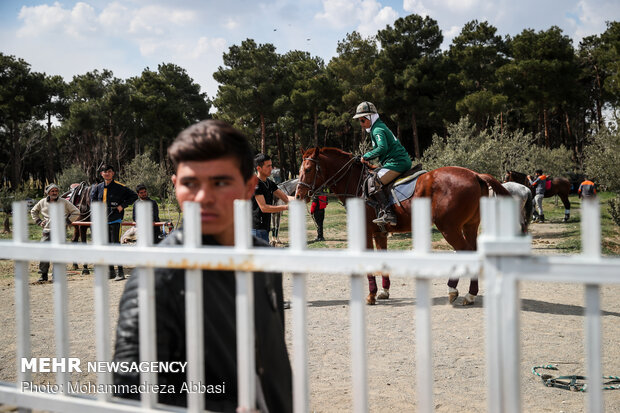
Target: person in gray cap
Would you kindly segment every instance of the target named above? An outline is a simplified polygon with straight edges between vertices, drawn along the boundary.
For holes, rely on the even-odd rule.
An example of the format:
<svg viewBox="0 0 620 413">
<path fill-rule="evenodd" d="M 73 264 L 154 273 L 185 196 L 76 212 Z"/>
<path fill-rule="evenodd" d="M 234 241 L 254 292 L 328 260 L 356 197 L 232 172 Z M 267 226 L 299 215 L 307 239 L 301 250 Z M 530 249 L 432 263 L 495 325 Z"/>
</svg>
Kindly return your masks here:
<svg viewBox="0 0 620 413">
<path fill-rule="evenodd" d="M 52 183 L 45 188 L 45 193 L 46 197 L 40 200 L 31 210 L 31 216 L 35 223 L 43 228 L 41 242 L 46 242 L 50 240 L 50 222 L 49 205 L 53 202 L 60 202 L 64 207 L 64 214 L 67 225 L 71 225 L 71 223 L 77 220 L 80 214 L 79 209 L 67 200 L 59 197 L 59 188 L 56 184 Z M 49 262 L 40 262 L 39 267 L 41 276 L 38 282 L 43 282 L 48 281 L 48 275 L 50 264 Z"/>
<path fill-rule="evenodd" d="M 353 119 L 359 119 L 361 125 L 370 135 L 372 143 L 372 149 L 361 157 L 361 161 L 365 163 L 377 157 L 382 166 L 371 174 L 367 182 L 368 188 L 368 196 L 374 198 L 379 206 L 379 212 L 377 217 L 373 222 L 379 224 L 397 225 L 397 218 L 389 202 L 389 196 L 386 192 L 387 185 L 403 173 L 411 168 L 412 162 L 408 153 L 396 137 L 379 117 L 376 107 L 370 102 L 365 101 L 358 105 Z"/>
</svg>

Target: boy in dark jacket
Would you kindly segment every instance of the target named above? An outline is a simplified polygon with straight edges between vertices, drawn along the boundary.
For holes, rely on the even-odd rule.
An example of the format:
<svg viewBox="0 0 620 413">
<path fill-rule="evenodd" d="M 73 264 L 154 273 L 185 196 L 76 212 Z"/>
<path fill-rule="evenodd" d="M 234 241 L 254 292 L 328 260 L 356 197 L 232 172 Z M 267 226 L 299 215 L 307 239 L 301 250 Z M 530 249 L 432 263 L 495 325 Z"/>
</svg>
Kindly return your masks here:
<svg viewBox="0 0 620 413">
<path fill-rule="evenodd" d="M 104 182 L 97 184 L 91 192 L 91 203 L 95 201 L 106 203 L 107 207 L 108 229 L 109 242 L 112 243 L 120 244 L 121 225 L 124 215 L 124 210 L 135 202 L 138 197 L 136 193 L 124 185 L 114 180 L 115 171 L 112 165 L 106 164 L 99 169 Z M 115 273 L 114 266 L 109 266 L 109 278 L 117 281 L 125 279 L 123 266 L 118 265 L 118 273 Z"/>
<path fill-rule="evenodd" d="M 200 203 L 202 244 L 212 246 L 234 246 L 234 199 L 251 199 L 257 182 L 253 170 L 252 152 L 248 142 L 241 133 L 224 122 L 209 120 L 196 124 L 181 132 L 168 150 L 176 172 L 172 177 L 178 202 L 182 206 L 185 201 Z M 221 270 L 211 271 L 203 271 L 204 369 L 207 385 L 225 385 L 225 391 L 205 394 L 205 409 L 210 411 L 235 412 L 238 404 L 236 335 L 236 284 L 234 272 Z M 290 364 L 284 338 L 284 323 L 281 274 L 255 273 L 254 278 L 255 349 L 257 388 L 256 406 L 260 412 L 292 412 L 292 384 Z M 187 362 L 184 269 L 159 268 L 155 270 L 155 289 L 157 356 L 159 362 Z M 121 298 L 114 360 L 118 362 L 139 362 L 139 340 L 138 277 L 130 277 Z M 158 385 L 174 386 L 175 392 L 159 394 L 159 403 L 186 406 L 188 394 L 181 391 L 187 380 L 186 372 L 172 373 L 158 373 Z M 140 385 L 139 372 L 120 373 L 114 373 L 114 385 Z M 183 233 L 182 229 L 170 234 L 160 245 L 168 247 L 182 243 Z M 255 237 L 254 246 L 269 246 L 265 242 Z M 120 397 L 138 398 L 140 394 L 115 394 Z"/>
</svg>

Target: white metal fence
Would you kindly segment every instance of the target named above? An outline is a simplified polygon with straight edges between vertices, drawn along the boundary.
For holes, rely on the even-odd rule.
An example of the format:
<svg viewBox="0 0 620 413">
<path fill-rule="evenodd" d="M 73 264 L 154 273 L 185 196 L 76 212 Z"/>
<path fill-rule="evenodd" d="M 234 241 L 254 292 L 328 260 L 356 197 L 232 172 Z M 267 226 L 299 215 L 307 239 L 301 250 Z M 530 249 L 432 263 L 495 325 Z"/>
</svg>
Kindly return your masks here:
<svg viewBox="0 0 620 413">
<path fill-rule="evenodd" d="M 418 412 L 432 412 L 434 408 L 430 309 L 431 305 L 431 279 L 478 274 L 484 276 L 485 292 L 487 379 L 488 412 L 521 412 L 519 356 L 519 280 L 586 284 L 586 304 L 585 323 L 587 378 L 601 378 L 601 332 L 599 286 L 603 284 L 620 284 L 620 258 L 601 258 L 598 201 L 582 202 L 582 254 L 570 256 L 532 256 L 531 238 L 517 235 L 518 229 L 516 205 L 511 199 L 481 199 L 483 231 L 478 240 L 478 251 L 454 253 L 431 251 L 430 203 L 425 199 L 416 199 L 413 205 L 413 247 L 411 251 L 372 252 L 365 249 L 364 205 L 356 199 L 347 203 L 348 250 L 306 250 L 305 206 L 298 202 L 291 202 L 289 223 L 290 245 L 287 249 L 253 249 L 250 234 L 251 221 L 249 202 L 235 201 L 235 247 L 200 247 L 200 220 L 198 204 L 186 204 L 184 216 L 184 246 L 176 248 L 152 247 L 150 204 L 138 204 L 138 244 L 135 248 L 107 245 L 105 209 L 101 203 L 93 204 L 93 245 L 65 244 L 64 221 L 61 208 L 52 208 L 52 242 L 44 244 L 28 241 L 26 204 L 14 204 L 14 232 L 12 241 L 0 241 L 0 258 L 15 260 L 15 300 L 17 347 L 17 383 L 0 383 L 0 404 L 18 405 L 23 409 L 40 409 L 63 412 L 155 411 L 160 409 L 185 411 L 157 404 L 156 393 L 144 394 L 139 404 L 116 399 L 106 392 L 90 397 L 22 391 L 17 384 L 30 380 L 32 374 L 20 368 L 19 359 L 31 357 L 28 262 L 41 260 L 56 263 L 95 262 L 96 361 L 109 361 L 111 357 L 108 309 L 108 265 L 135 265 L 139 279 L 140 339 L 141 361 L 155 360 L 155 325 L 153 269 L 157 267 L 186 268 L 186 296 L 188 380 L 204 383 L 203 359 L 202 284 L 201 270 L 214 268 L 235 270 L 237 283 L 237 336 L 239 407 L 253 409 L 255 401 L 254 347 L 252 271 L 292 272 L 293 382 L 295 412 L 307 412 L 309 408 L 309 383 L 307 365 L 307 320 L 306 281 L 308 273 L 329 273 L 345 275 L 351 279 L 350 320 L 351 326 L 351 360 L 354 412 L 368 411 L 367 388 L 365 305 L 366 273 L 379 271 L 416 278 L 416 355 Z M 67 303 L 68 295 L 65 265 L 53 265 L 56 357 L 65 359 L 69 354 Z M 587 407 L 590 412 L 604 411 L 601 384 L 595 379 L 588 389 Z M 203 395 L 197 392 L 188 394 L 188 411 L 203 411 Z M 141 382 L 157 383 L 156 373 L 142 373 Z M 110 374 L 100 373 L 97 378 L 98 384 L 111 384 Z M 69 383 L 69 373 L 57 373 L 56 383 Z"/>
</svg>

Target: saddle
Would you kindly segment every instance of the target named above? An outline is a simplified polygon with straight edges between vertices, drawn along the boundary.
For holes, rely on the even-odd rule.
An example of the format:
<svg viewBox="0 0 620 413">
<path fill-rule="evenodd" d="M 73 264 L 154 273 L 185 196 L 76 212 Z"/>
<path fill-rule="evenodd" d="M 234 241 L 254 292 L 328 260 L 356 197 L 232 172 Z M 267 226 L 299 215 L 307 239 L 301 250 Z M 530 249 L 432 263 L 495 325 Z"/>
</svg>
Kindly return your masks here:
<svg viewBox="0 0 620 413">
<path fill-rule="evenodd" d="M 427 172 L 426 170 L 423 170 L 421 164 L 417 164 L 407 171 L 397 177 L 392 181 L 383 186 L 387 189 L 387 193 L 389 193 L 388 206 L 396 204 L 400 206 L 400 202 L 409 198 L 413 195 L 418 177 Z M 370 193 L 373 193 L 369 187 L 375 183 L 373 181 L 367 180 L 367 182 L 364 186 L 363 196 L 366 201 L 372 204 L 376 203 L 370 198 Z M 368 178 L 371 179 L 379 179 L 377 178 Z"/>
<path fill-rule="evenodd" d="M 391 182 L 387 184 L 387 189 L 390 195 L 389 200 L 389 205 L 398 204 L 400 207 L 400 202 L 412 197 L 416 187 L 417 179 L 427 171 L 422 169 L 422 164 L 417 164 Z"/>
</svg>

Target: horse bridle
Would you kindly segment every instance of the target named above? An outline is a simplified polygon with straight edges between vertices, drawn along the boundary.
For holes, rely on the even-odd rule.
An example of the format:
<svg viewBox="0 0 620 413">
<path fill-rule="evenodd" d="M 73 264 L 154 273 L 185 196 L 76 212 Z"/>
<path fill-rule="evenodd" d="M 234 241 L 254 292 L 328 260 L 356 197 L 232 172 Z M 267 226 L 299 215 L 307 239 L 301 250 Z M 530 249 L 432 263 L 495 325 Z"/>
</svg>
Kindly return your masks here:
<svg viewBox="0 0 620 413">
<path fill-rule="evenodd" d="M 353 166 L 356 157 L 353 157 L 348 161 L 328 179 L 324 177 L 321 169 L 319 159 L 313 158 L 303 158 L 303 161 L 312 161 L 315 165 L 315 173 L 312 185 L 310 185 L 300 180 L 297 185 L 300 185 L 309 189 L 307 196 L 311 198 L 316 193 L 322 191 L 322 190 L 338 183 L 346 176 L 350 179 L 351 175 L 348 173 Z M 352 196 L 358 196 L 358 191 L 350 195 L 347 190 L 349 185 L 349 180 L 345 187 L 345 193 L 341 194 L 335 194 L 333 195 Z M 318 174 L 320 174 L 324 181 L 320 186 L 316 187 L 316 182 Z M 357 188 L 359 188 L 364 175 L 363 172 L 360 176 L 360 182 L 358 182 Z"/>
</svg>

